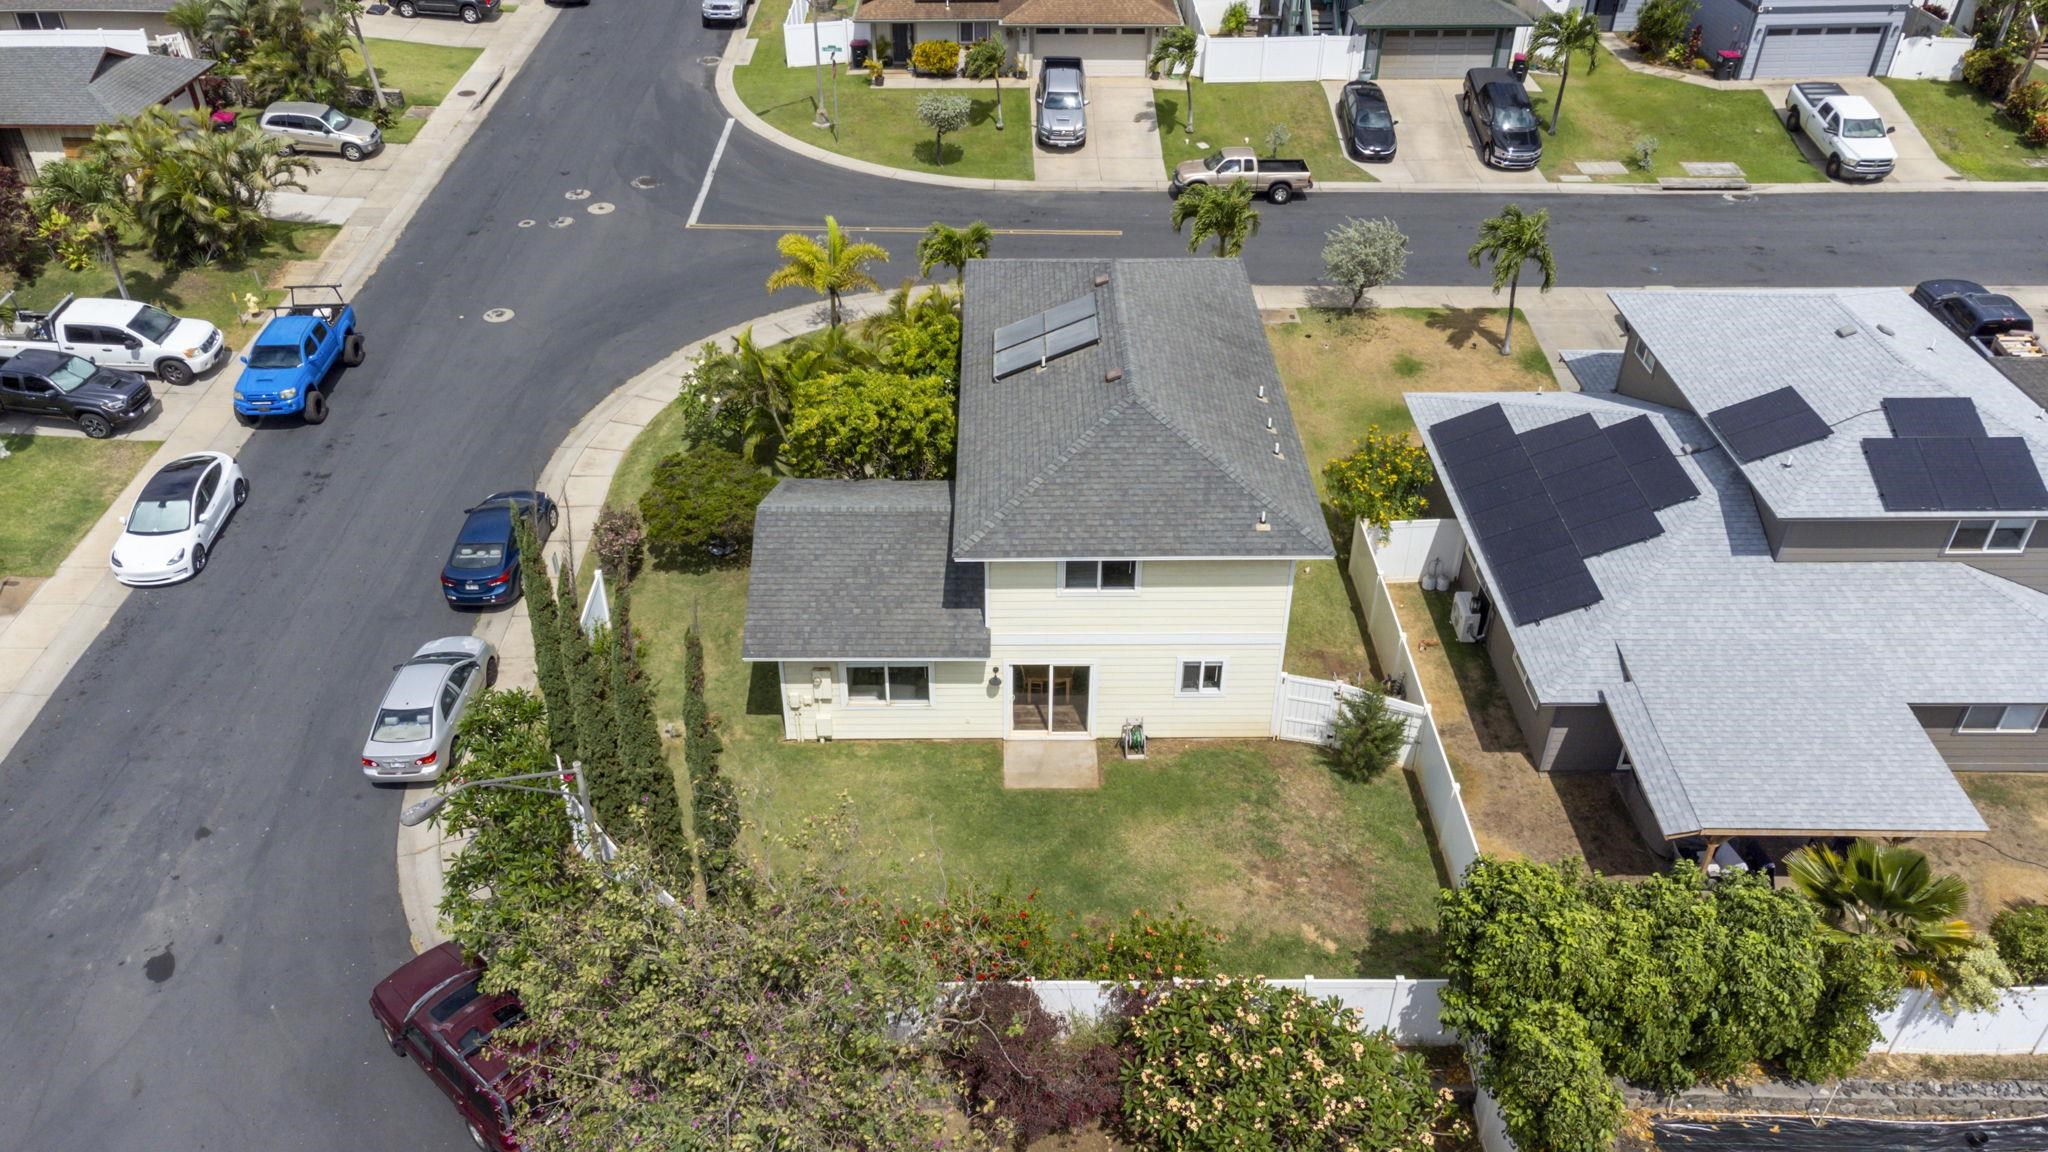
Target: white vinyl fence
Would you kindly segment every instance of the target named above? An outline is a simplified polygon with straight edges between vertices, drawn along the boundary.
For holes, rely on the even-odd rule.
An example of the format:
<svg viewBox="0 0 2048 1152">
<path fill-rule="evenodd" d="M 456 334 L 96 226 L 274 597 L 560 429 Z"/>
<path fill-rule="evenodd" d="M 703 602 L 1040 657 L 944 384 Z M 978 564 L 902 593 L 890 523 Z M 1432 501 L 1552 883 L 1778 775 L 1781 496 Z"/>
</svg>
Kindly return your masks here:
<svg viewBox="0 0 2048 1152">
<path fill-rule="evenodd" d="M 1241 83 L 1279 81 L 1349 80 L 1357 75 L 1365 62 L 1365 36 L 1324 35 L 1276 37 L 1221 37 L 1203 36 L 1199 39 L 1196 73 L 1208 83 Z"/>
<path fill-rule="evenodd" d="M 1961 79 L 1962 56 L 1974 47 L 1974 38 L 1961 36 L 1942 37 L 1906 36 L 1900 40 L 1887 72 L 1890 77 L 1908 79 L 1930 79 L 1947 81 Z"/>
<path fill-rule="evenodd" d="M 1457 1043 L 1455 1036 L 1445 1031 L 1439 1022 L 1441 993 L 1446 983 L 1440 979 L 1321 979 L 1309 977 L 1302 979 L 1266 981 L 1273 986 L 1301 991 L 1317 1000 L 1335 998 L 1343 1007 L 1356 1011 L 1366 1029 L 1388 1031 L 1399 1044 L 1445 1046 Z M 1042 1007 L 1050 1014 L 1072 1020 L 1098 1017 L 1106 1011 L 1116 984 L 1091 981 L 1036 981 L 1024 983 L 1036 994 Z"/>
<path fill-rule="evenodd" d="M 1999 1055 L 2048 1055 L 2048 985 L 2005 989 L 2003 1002 L 1996 1012 L 1966 1012 L 1953 1017 L 1941 1011 L 1930 992 L 1909 990 L 1894 1010 L 1879 1017 L 1883 1038 L 1873 1046 L 1873 1052 Z"/>
<path fill-rule="evenodd" d="M 1364 697 L 1365 689 L 1344 683 L 1283 674 L 1275 700 L 1274 734 L 1284 740 L 1327 745 L 1333 741 L 1333 724 L 1339 699 Z M 1386 702 L 1390 711 L 1409 719 L 1408 741 L 1401 754 L 1401 763 L 1406 764 L 1415 744 L 1420 721 L 1426 717 L 1426 708 L 1398 698 L 1389 698 Z"/>
<path fill-rule="evenodd" d="M 785 20 L 784 33 L 785 66 L 792 68 L 812 66 L 820 62 L 820 50 L 826 63 L 836 60 L 843 65 L 851 61 L 851 41 L 856 38 L 872 39 L 868 24 L 844 19 L 818 22 L 813 26 L 809 20 L 809 0 L 793 0 Z M 829 50 L 836 46 L 839 50 L 835 57 Z"/>
</svg>

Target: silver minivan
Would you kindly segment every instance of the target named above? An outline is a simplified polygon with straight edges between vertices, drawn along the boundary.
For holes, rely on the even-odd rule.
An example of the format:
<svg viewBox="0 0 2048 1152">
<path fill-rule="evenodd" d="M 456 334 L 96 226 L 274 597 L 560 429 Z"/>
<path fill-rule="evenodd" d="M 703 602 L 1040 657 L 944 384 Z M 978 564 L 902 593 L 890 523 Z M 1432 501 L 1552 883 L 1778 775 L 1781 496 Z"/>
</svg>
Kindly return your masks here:
<svg viewBox="0 0 2048 1152">
<path fill-rule="evenodd" d="M 380 129 L 370 121 L 350 116 L 326 104 L 303 102 L 277 102 L 265 108 L 259 121 L 264 133 L 284 139 L 295 151 L 337 153 L 348 161 L 359 161 L 379 151 L 383 144 Z"/>
<path fill-rule="evenodd" d="M 1037 140 L 1048 147 L 1079 147 L 1086 139 L 1085 82 L 1081 59 L 1072 57 L 1047 57 L 1042 61 L 1036 96 Z"/>
</svg>

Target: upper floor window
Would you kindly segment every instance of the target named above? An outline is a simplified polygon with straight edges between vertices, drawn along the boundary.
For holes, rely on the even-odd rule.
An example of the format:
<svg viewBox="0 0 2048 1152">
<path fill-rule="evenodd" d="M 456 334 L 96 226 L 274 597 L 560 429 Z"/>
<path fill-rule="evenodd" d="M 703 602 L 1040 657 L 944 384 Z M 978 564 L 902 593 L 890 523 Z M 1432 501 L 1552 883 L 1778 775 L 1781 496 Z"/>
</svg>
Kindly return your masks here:
<svg viewBox="0 0 2048 1152">
<path fill-rule="evenodd" d="M 1134 560 L 1066 561 L 1061 564 L 1061 589 L 1071 591 L 1135 591 L 1138 587 L 1139 562 Z"/>
<path fill-rule="evenodd" d="M 2029 734 L 2038 731 L 2048 713 L 2048 704 L 2015 704 L 2011 705 L 1975 705 L 1967 707 L 1956 731 L 1962 733 Z"/>
<path fill-rule="evenodd" d="M 62 30 L 66 28 L 63 15 L 57 12 L 17 12 L 17 25 L 20 30 Z"/>
<path fill-rule="evenodd" d="M 2018 553 L 2025 550 L 2037 521 L 2021 519 L 1967 520 L 1958 522 L 1947 548 L 1949 553 Z"/>
<path fill-rule="evenodd" d="M 1636 359 L 1646 371 L 1654 372 L 1656 368 L 1656 358 L 1643 339 L 1636 338 L 1634 349 Z"/>
</svg>

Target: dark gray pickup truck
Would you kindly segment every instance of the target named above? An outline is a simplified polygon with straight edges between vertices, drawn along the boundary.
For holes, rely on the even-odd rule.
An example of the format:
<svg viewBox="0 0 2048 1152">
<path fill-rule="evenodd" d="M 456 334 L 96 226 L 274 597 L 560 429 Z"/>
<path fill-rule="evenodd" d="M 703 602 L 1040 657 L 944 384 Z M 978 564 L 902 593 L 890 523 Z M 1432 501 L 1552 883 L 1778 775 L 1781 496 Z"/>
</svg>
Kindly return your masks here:
<svg viewBox="0 0 2048 1152">
<path fill-rule="evenodd" d="M 30 349 L 0 362 L 0 413 L 62 420 L 76 424 L 89 438 L 102 439 L 111 436 L 116 429 L 137 422 L 156 409 L 158 402 L 148 384 L 138 374 L 98 367 L 82 357 L 56 350 Z"/>
</svg>

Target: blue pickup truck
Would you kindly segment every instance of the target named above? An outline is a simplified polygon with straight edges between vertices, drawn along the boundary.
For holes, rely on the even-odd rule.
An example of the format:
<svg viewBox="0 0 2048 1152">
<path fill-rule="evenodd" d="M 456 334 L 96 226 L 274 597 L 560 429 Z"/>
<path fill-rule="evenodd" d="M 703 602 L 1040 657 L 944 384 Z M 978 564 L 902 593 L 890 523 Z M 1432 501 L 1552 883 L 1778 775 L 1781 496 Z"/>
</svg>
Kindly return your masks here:
<svg viewBox="0 0 2048 1152">
<path fill-rule="evenodd" d="M 348 368 L 360 365 L 365 357 L 364 337 L 357 328 L 353 306 L 344 299 L 336 285 L 289 286 L 287 302 L 278 306 L 248 354 L 240 358 L 244 368 L 234 390 L 234 408 L 238 421 L 252 427 L 264 416 L 299 414 L 308 425 L 324 422 L 328 408 L 325 388 L 336 363 Z M 332 296 L 332 302 L 318 298 L 324 294 Z"/>
</svg>

